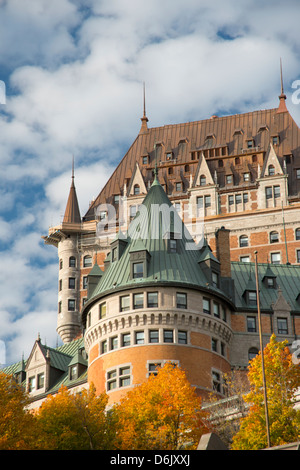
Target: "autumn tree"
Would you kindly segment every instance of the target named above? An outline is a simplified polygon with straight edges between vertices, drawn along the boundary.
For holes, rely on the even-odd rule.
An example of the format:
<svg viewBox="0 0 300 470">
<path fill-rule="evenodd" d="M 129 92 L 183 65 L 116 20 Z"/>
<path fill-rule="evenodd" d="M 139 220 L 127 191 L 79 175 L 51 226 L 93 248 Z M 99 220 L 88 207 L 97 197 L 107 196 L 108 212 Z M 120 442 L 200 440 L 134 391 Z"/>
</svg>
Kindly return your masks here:
<svg viewBox="0 0 300 470">
<path fill-rule="evenodd" d="M 17 384 L 13 376 L 5 374 L 0 371 L 0 450 L 20 450 L 37 449 L 38 447 L 36 440 L 36 421 L 34 415 L 28 410 L 29 398 L 27 394 L 24 390 L 21 385 Z"/>
<path fill-rule="evenodd" d="M 300 385 L 300 369 L 298 365 L 293 362 L 291 354 L 287 345 L 287 341 L 277 342 L 275 335 L 272 335 L 270 341 L 264 350 L 264 357 L 267 397 L 270 436 L 271 446 L 280 445 L 298 440 L 300 435 L 300 414 L 294 407 L 294 396 L 296 391 Z M 250 384 L 250 392 L 246 395 L 245 400 L 249 405 L 249 412 L 247 416 L 241 420 L 241 425 L 238 433 L 234 436 L 233 440 L 232 449 L 239 450 L 253 450 L 267 448 L 267 437 L 262 375 L 262 367 L 261 352 L 249 363 L 249 369 L 248 376 Z"/>
<path fill-rule="evenodd" d="M 71 450 L 102 450 L 111 448 L 111 443 L 114 439 L 113 433 L 114 427 L 109 415 L 106 412 L 107 401 L 108 399 L 106 393 L 96 396 L 94 386 L 90 385 L 89 389 L 84 389 L 79 393 L 75 394 L 70 392 L 66 387 L 62 387 L 55 396 L 49 396 L 41 406 L 37 416 L 38 424 L 43 431 L 40 437 L 44 449 Z"/>
<path fill-rule="evenodd" d="M 157 375 L 150 375 L 146 382 L 136 387 L 125 395 L 115 407 L 114 411 L 118 418 L 118 430 L 117 435 L 119 448 L 125 450 L 152 450 L 157 449 L 164 450 L 191 449 L 196 448 L 202 434 L 208 430 L 205 413 L 201 409 L 201 400 L 197 395 L 194 388 L 189 384 L 184 371 L 170 363 L 166 363 L 163 367 L 158 369 Z"/>
</svg>

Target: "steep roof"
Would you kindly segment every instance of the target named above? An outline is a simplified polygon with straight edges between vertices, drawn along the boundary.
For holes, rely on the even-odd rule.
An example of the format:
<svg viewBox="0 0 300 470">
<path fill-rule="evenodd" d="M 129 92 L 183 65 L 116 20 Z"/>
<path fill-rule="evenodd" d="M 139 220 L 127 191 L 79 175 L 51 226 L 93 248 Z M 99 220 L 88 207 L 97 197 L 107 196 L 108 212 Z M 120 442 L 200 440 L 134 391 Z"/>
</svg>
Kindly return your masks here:
<svg viewBox="0 0 300 470">
<path fill-rule="evenodd" d="M 83 313 L 84 318 L 92 301 L 114 291 L 154 284 L 159 285 L 170 284 L 183 287 L 201 288 L 206 289 L 209 281 L 199 264 L 208 253 L 197 247 L 191 236 L 156 177 L 136 216 L 131 223 L 124 238 L 125 248 L 118 260 L 111 261 L 94 291 L 91 297 L 85 305 Z M 130 261 L 131 255 L 137 252 L 145 252 L 147 259 L 147 271 L 142 278 L 132 279 Z M 170 237 L 176 239 L 176 252 L 171 252 L 168 245 Z M 225 294 L 211 284 L 210 288 L 221 295 Z"/>
<path fill-rule="evenodd" d="M 125 182 L 128 185 L 136 167 L 136 162 L 141 164 L 143 155 L 148 155 L 148 163 L 141 165 L 141 171 L 146 186 L 153 181 L 153 171 L 156 159 L 155 144 L 157 149 L 162 149 L 160 154 L 158 150 L 158 176 L 160 181 L 169 185 L 169 195 L 175 190 L 171 182 L 180 177 L 188 188 L 190 175 L 195 176 L 198 160 L 191 157 L 192 152 L 198 152 L 210 148 L 221 148 L 226 147 L 226 157 L 219 151 L 220 157 L 208 158 L 207 162 L 211 175 L 217 174 L 219 183 L 223 172 L 233 164 L 229 157 L 236 155 L 243 155 L 247 167 L 246 157 L 248 152 L 246 140 L 253 138 L 258 152 L 267 152 L 273 136 L 279 135 L 279 142 L 276 151 L 281 164 L 285 155 L 293 154 L 293 159 L 287 170 L 292 178 L 293 168 L 300 165 L 300 130 L 285 106 L 285 98 L 280 94 L 280 107 L 264 110 L 259 110 L 246 113 L 218 117 L 214 116 L 203 120 L 143 129 L 138 135 L 121 161 L 97 197 L 93 202 L 84 217 L 86 221 L 93 218 L 95 209 L 100 203 L 113 203 L 113 194 L 122 194 Z M 167 152 L 172 149 L 173 160 L 167 162 Z M 189 169 L 186 173 L 182 173 L 182 167 L 189 163 Z M 172 175 L 167 174 L 169 165 L 174 166 Z M 224 164 L 220 169 L 217 161 L 221 158 Z"/>
<path fill-rule="evenodd" d="M 69 194 L 65 211 L 63 221 L 63 223 L 68 224 L 76 223 L 75 224 L 81 223 L 81 217 L 79 207 L 76 190 L 74 182 L 74 170 L 72 170 L 72 179 Z"/>
</svg>

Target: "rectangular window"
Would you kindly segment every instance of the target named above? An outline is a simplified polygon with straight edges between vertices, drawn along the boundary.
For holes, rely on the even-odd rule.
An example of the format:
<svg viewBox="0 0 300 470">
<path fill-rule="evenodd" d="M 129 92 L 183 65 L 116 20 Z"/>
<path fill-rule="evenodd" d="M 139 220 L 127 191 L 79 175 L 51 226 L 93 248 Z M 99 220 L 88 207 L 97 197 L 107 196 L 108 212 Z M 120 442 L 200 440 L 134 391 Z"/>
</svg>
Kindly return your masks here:
<svg viewBox="0 0 300 470">
<path fill-rule="evenodd" d="M 220 374 L 214 371 L 212 372 L 213 390 L 217 392 L 221 392 L 221 378 Z"/>
<path fill-rule="evenodd" d="M 173 343 L 173 330 L 164 330 L 163 333 L 163 339 L 165 343 Z"/>
<path fill-rule="evenodd" d="M 228 322 L 227 321 L 226 309 L 223 305 L 222 310 L 222 318 L 224 322 Z"/>
<path fill-rule="evenodd" d="M 297 263 L 300 263 L 300 250 L 297 250 Z"/>
<path fill-rule="evenodd" d="M 44 373 L 42 373 L 38 375 L 37 380 L 37 388 L 40 389 L 44 387 L 45 380 L 44 382 L 45 377 Z"/>
<path fill-rule="evenodd" d="M 211 206 L 211 197 L 210 195 L 206 195 L 205 198 L 205 206 L 206 208 Z"/>
<path fill-rule="evenodd" d="M 220 317 L 220 308 L 218 303 L 214 302 L 213 304 L 214 312 L 214 316 L 216 317 Z"/>
<path fill-rule="evenodd" d="M 114 247 L 112 251 L 112 260 L 113 262 L 117 260 L 118 256 L 118 248 L 116 247 Z"/>
<path fill-rule="evenodd" d="M 280 196 L 280 186 L 274 186 L 274 198 L 279 198 Z"/>
<path fill-rule="evenodd" d="M 161 366 L 161 363 L 149 363 L 148 366 L 148 371 L 149 375 L 157 375 L 158 371 L 158 370 Z"/>
<path fill-rule="evenodd" d="M 198 198 L 197 196 L 197 208 L 203 208 L 203 196 L 199 196 Z"/>
<path fill-rule="evenodd" d="M 271 199 L 273 195 L 272 191 L 272 187 L 266 187 L 265 189 L 266 195 L 266 199 Z"/>
<path fill-rule="evenodd" d="M 212 338 L 212 351 L 217 352 L 217 340 L 214 338 Z"/>
<path fill-rule="evenodd" d="M 228 198 L 228 203 L 229 205 L 233 205 L 234 203 L 234 196 L 233 195 L 229 195 Z"/>
<path fill-rule="evenodd" d="M 106 302 L 102 303 L 101 303 L 99 307 L 99 319 L 102 319 L 106 317 Z"/>
<path fill-rule="evenodd" d="M 159 331 L 157 330 L 149 330 L 149 343 L 158 343 L 159 341 Z"/>
<path fill-rule="evenodd" d="M 139 263 L 133 263 L 133 277 L 134 279 L 138 278 L 142 278 L 144 275 L 143 271 L 144 269 L 144 264 L 141 262 L 137 262 Z"/>
<path fill-rule="evenodd" d="M 280 264 L 281 258 L 280 253 L 271 253 L 271 263 L 274 264 Z"/>
<path fill-rule="evenodd" d="M 209 314 L 211 313 L 210 306 L 210 300 L 205 298 L 203 298 L 203 312 Z"/>
<path fill-rule="evenodd" d="M 127 367 L 120 368 L 119 373 L 119 386 L 122 387 L 129 386 L 130 384 L 130 368 L 129 366 Z"/>
<path fill-rule="evenodd" d="M 177 308 L 187 309 L 187 294 L 185 293 L 176 293 L 176 304 Z"/>
<path fill-rule="evenodd" d="M 88 276 L 83 276 L 83 289 L 87 289 L 88 283 Z"/>
<path fill-rule="evenodd" d="M 68 311 L 75 311 L 75 299 L 68 299 Z"/>
<path fill-rule="evenodd" d="M 150 308 L 154 308 L 158 307 L 158 292 L 148 292 L 147 295 L 147 307 Z"/>
<path fill-rule="evenodd" d="M 135 333 L 135 344 L 144 344 L 145 340 L 145 336 L 144 331 L 138 331 L 136 332 Z"/>
<path fill-rule="evenodd" d="M 120 310 L 121 312 L 125 311 L 130 310 L 130 299 L 129 295 L 125 296 L 120 297 Z"/>
<path fill-rule="evenodd" d="M 219 277 L 218 273 L 214 272 L 212 272 L 212 283 L 214 287 L 218 287 L 219 285 Z"/>
<path fill-rule="evenodd" d="M 241 256 L 240 259 L 241 262 L 250 262 L 250 257 L 248 256 Z"/>
<path fill-rule="evenodd" d="M 107 390 L 109 391 L 115 389 L 117 386 L 117 372 L 118 371 L 115 370 L 107 372 Z"/>
<path fill-rule="evenodd" d="M 232 184 L 233 180 L 233 175 L 226 175 L 226 184 Z"/>
<path fill-rule="evenodd" d="M 131 340 L 131 338 L 130 333 L 124 333 L 126 334 L 122 334 L 122 347 L 125 347 L 130 346 Z"/>
<path fill-rule="evenodd" d="M 248 301 L 249 305 L 254 306 L 258 305 L 257 304 L 257 297 L 256 292 L 250 291 L 248 293 Z"/>
<path fill-rule="evenodd" d="M 256 318 L 254 317 L 247 317 L 247 331 L 250 332 L 256 332 Z"/>
<path fill-rule="evenodd" d="M 172 253 L 176 253 L 177 251 L 177 240 L 175 239 L 170 239 L 169 242 L 169 252 Z"/>
<path fill-rule="evenodd" d="M 240 194 L 238 194 L 235 196 L 235 200 L 236 204 L 241 204 L 242 202 L 242 195 Z"/>
<path fill-rule="evenodd" d="M 73 277 L 69 277 L 69 283 L 68 283 L 69 285 L 69 289 L 75 289 L 75 278 Z"/>
<path fill-rule="evenodd" d="M 287 318 L 278 318 L 277 321 L 278 334 L 288 334 L 288 329 Z"/>
<path fill-rule="evenodd" d="M 107 351 L 107 340 L 105 340 L 101 342 L 100 350 L 101 354 L 105 354 Z"/>
<path fill-rule="evenodd" d="M 75 366 L 71 366 L 70 369 L 69 374 L 70 380 L 75 380 L 73 379 L 77 378 L 77 365 L 73 365 Z"/>
<path fill-rule="evenodd" d="M 187 344 L 187 332 L 185 331 L 178 331 L 178 343 L 181 344 Z"/>
<path fill-rule="evenodd" d="M 178 182 L 177 184 L 176 182 L 176 192 L 180 192 L 182 188 L 182 183 Z"/>
<path fill-rule="evenodd" d="M 111 338 L 110 339 L 110 350 L 114 350 L 118 348 L 118 337 L 116 336 Z"/>
<path fill-rule="evenodd" d="M 29 392 L 34 392 L 36 388 L 36 378 L 34 375 L 33 377 L 29 377 Z"/>
<path fill-rule="evenodd" d="M 130 220 L 132 220 L 136 215 L 137 210 L 137 206 L 130 206 Z"/>
<path fill-rule="evenodd" d="M 244 181 L 246 182 L 250 181 L 250 173 L 244 173 L 243 176 Z"/>
<path fill-rule="evenodd" d="M 247 203 L 248 201 L 248 193 L 243 193 L 243 203 Z"/>
<path fill-rule="evenodd" d="M 144 307 L 144 293 L 133 294 L 133 308 L 135 309 L 139 309 Z"/>
</svg>

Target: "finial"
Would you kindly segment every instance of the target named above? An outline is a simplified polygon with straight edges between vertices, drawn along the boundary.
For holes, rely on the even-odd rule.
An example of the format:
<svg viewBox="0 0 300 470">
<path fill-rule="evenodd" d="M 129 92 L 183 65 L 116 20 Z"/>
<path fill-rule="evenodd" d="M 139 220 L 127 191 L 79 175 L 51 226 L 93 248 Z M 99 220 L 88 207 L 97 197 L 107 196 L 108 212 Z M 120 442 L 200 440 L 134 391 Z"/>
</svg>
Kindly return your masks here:
<svg viewBox="0 0 300 470">
<path fill-rule="evenodd" d="M 281 93 L 279 96 L 279 101 L 280 99 L 279 105 L 277 111 L 277 113 L 288 112 L 285 101 L 287 97 L 286 96 L 284 92 L 283 80 L 282 65 L 282 60 L 280 57 L 280 75 L 281 89 Z"/>
<path fill-rule="evenodd" d="M 144 133 L 148 131 L 148 127 L 147 125 L 148 119 L 146 115 L 146 107 L 145 90 L 145 82 L 143 82 L 143 116 L 141 119 L 142 123 L 140 131 L 140 133 Z"/>
</svg>

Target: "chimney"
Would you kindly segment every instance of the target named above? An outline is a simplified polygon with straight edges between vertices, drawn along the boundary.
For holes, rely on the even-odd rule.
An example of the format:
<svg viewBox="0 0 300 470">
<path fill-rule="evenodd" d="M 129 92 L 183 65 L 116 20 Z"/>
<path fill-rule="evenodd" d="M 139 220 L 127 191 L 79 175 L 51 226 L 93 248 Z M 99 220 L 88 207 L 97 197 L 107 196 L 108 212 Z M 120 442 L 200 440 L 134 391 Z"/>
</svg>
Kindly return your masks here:
<svg viewBox="0 0 300 470">
<path fill-rule="evenodd" d="M 217 230 L 215 234 L 216 240 L 216 254 L 218 259 L 220 263 L 220 273 L 222 277 L 226 277 L 231 278 L 231 270 L 230 247 L 230 230 L 226 229 L 223 225 L 221 228 Z"/>
</svg>

